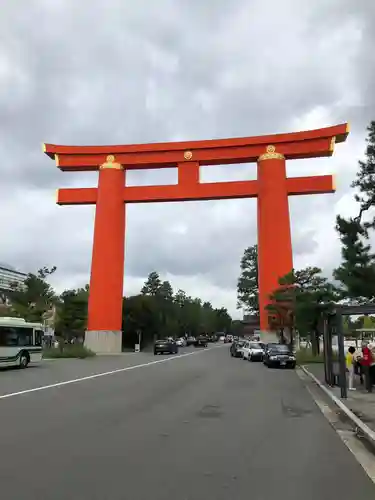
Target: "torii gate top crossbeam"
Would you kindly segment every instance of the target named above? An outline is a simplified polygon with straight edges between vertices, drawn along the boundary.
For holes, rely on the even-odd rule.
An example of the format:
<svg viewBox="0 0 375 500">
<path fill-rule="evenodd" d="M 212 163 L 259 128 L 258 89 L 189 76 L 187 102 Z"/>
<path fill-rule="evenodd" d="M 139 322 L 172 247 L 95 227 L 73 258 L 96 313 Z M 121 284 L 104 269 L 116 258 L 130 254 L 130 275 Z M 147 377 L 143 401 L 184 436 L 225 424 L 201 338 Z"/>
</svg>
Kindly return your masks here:
<svg viewBox="0 0 375 500">
<path fill-rule="evenodd" d="M 116 154 L 116 161 L 120 163 L 127 169 L 175 168 L 178 163 L 193 161 L 197 162 L 201 165 L 210 165 L 255 162 L 264 152 L 267 145 L 274 144 L 279 153 L 283 154 L 286 159 L 299 159 L 332 156 L 335 143 L 345 142 L 349 131 L 348 123 L 335 126 L 308 131 L 241 138 L 144 144 L 134 145 L 84 146 L 67 146 L 44 144 L 43 148 L 45 153 L 56 160 L 57 166 L 63 171 L 96 171 L 106 160 L 107 155 Z"/>
</svg>

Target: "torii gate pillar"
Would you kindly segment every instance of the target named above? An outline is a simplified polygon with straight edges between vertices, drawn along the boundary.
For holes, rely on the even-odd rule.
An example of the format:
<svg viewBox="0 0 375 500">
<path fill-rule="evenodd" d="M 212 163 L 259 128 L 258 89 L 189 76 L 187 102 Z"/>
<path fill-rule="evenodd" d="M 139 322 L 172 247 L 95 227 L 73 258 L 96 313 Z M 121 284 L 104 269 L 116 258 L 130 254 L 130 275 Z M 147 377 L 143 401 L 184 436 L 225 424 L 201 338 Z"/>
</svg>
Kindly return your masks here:
<svg viewBox="0 0 375 500">
<path fill-rule="evenodd" d="M 125 233 L 125 208 L 124 199 L 125 171 L 122 165 L 114 162 L 114 157 L 109 155 L 106 162 L 100 166 L 96 206 L 89 299 L 88 306 L 88 322 L 84 345 L 95 352 L 122 352 L 122 309 Z"/>
<path fill-rule="evenodd" d="M 275 152 L 275 146 L 269 146 L 266 153 L 258 158 L 257 172 L 258 188 L 257 206 L 258 254 L 259 307 L 260 315 L 260 323 L 262 330 L 268 330 L 268 312 L 266 307 L 269 302 L 269 296 L 279 287 L 278 278 L 287 275 L 293 268 L 293 260 L 287 182 L 285 158 L 283 154 Z"/>
</svg>

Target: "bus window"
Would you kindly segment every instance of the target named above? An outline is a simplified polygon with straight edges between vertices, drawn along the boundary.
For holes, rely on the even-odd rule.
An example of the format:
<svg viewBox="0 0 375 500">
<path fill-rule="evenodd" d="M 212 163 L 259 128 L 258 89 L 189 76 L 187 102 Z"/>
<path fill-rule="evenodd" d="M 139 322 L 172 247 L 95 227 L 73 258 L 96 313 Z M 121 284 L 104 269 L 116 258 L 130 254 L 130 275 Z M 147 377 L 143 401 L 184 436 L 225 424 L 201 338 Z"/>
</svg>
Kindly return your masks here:
<svg viewBox="0 0 375 500">
<path fill-rule="evenodd" d="M 18 345 L 21 346 L 32 346 L 33 344 L 33 329 L 31 328 L 23 328 L 15 327 L 14 329 L 18 335 Z"/>
<path fill-rule="evenodd" d="M 41 346 L 42 344 L 43 336 L 43 332 L 40 330 L 35 330 L 35 345 L 37 346 Z"/>
<path fill-rule="evenodd" d="M 18 335 L 15 329 L 15 328 L 3 326 L 0 326 L 0 346 L 3 347 L 18 346 Z"/>
</svg>

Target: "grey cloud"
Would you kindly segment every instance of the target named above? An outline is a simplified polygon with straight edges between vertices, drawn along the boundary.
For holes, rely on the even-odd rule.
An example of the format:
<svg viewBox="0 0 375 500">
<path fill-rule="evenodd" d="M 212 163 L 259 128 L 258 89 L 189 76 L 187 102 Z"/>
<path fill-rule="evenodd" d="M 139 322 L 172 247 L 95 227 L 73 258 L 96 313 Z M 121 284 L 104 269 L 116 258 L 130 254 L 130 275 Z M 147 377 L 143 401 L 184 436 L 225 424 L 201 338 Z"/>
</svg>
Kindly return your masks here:
<svg viewBox="0 0 375 500">
<path fill-rule="evenodd" d="M 285 1 L 282 9 L 277 2 L 220 1 L 212 3 L 193 0 L 130 3 L 119 0 L 80 2 L 35 0 L 21 6 L 16 2 L 7 2 L 0 19 L 0 165 L 2 210 L 7 210 L 7 220 L 0 220 L 0 230 L 7 235 L 0 258 L 26 270 L 45 264 L 56 264 L 66 284 L 89 276 L 94 208 L 83 207 L 54 207 L 54 190 L 58 187 L 96 185 L 96 174 L 62 174 L 41 151 L 41 142 L 64 144 L 111 144 L 254 135 L 292 130 L 295 119 L 306 116 L 317 107 L 325 108 L 331 124 L 350 119 L 353 133 L 346 149 L 348 158 L 340 164 L 341 191 L 336 197 L 320 196 L 291 200 L 293 240 L 295 256 L 312 256 L 321 243 L 317 238 L 326 213 L 348 188 L 356 159 L 351 153 L 364 135 L 366 125 L 374 115 L 373 6 L 369 1 L 321 0 L 308 4 L 294 0 Z M 228 290 L 228 299 L 233 294 L 243 248 L 256 242 L 256 221 L 255 202 L 234 200 L 223 202 L 128 206 L 127 227 L 126 274 L 136 280 L 155 268 L 166 275 L 201 277 L 203 295 L 205 283 Z M 128 184 L 176 183 L 176 171 L 132 172 L 128 174 Z M 204 172 L 205 179 L 254 178 L 254 169 L 232 166 Z M 313 159 L 305 168 L 309 174 L 320 169 Z M 335 248 L 331 261 L 338 258 Z"/>
</svg>

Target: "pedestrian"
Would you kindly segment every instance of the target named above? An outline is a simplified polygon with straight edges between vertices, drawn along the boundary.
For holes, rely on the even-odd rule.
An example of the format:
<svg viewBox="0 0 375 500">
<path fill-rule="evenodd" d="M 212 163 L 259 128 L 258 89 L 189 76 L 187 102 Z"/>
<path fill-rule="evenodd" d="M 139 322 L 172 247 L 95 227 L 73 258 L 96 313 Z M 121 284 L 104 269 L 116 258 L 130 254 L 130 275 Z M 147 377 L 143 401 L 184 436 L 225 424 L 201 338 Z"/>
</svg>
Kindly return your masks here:
<svg viewBox="0 0 375 500">
<path fill-rule="evenodd" d="M 354 387 L 354 364 L 355 362 L 354 358 L 355 348 L 352 346 L 350 346 L 346 355 L 346 367 L 348 374 L 348 386 L 349 390 L 356 390 Z"/>
<path fill-rule="evenodd" d="M 361 359 L 362 353 L 360 350 L 356 349 L 354 355 L 353 353 L 354 373 L 359 376 L 361 386 L 362 385 L 364 384 L 363 375 L 363 369 L 361 363 Z"/>
<path fill-rule="evenodd" d="M 361 364 L 362 366 L 365 379 L 365 387 L 367 391 L 367 392 L 371 393 L 372 391 L 372 384 L 370 368 L 372 364 L 373 360 L 372 359 L 372 353 L 368 346 L 368 342 L 364 341 L 362 344 L 362 349 Z"/>
</svg>

